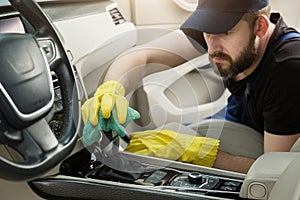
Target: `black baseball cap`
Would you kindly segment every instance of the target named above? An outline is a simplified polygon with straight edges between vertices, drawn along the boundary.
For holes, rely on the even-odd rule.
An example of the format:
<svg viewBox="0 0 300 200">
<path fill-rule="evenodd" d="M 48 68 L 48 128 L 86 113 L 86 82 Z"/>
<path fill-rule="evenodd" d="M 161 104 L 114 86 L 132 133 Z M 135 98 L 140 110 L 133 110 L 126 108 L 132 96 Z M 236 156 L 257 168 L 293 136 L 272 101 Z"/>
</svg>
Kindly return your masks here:
<svg viewBox="0 0 300 200">
<path fill-rule="evenodd" d="M 198 0 L 198 5 L 196 9 L 192 14 L 183 24 L 179 29 L 194 29 L 199 31 L 213 34 L 217 34 L 224 33 L 228 31 L 234 27 L 242 18 L 245 13 L 257 11 L 267 6 L 270 0 Z"/>
</svg>

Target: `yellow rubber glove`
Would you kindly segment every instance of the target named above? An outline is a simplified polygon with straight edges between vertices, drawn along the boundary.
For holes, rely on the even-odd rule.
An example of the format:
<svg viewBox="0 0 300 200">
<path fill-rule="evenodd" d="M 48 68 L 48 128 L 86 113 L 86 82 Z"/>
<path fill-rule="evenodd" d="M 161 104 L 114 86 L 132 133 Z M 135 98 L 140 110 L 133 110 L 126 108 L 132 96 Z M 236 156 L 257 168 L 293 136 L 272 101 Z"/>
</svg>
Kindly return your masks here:
<svg viewBox="0 0 300 200">
<path fill-rule="evenodd" d="M 98 113 L 101 108 L 103 118 L 106 119 L 110 118 L 112 110 L 113 110 L 114 106 L 116 107 L 117 117 L 120 124 L 124 124 L 126 121 L 127 112 L 128 106 L 128 102 L 124 96 L 125 92 L 123 85 L 116 81 L 108 81 L 99 86 L 94 94 L 94 96 L 86 101 L 81 108 L 83 120 L 85 124 L 88 118 L 90 122 L 95 127 L 98 123 Z"/>
<path fill-rule="evenodd" d="M 130 142 L 124 151 L 150 156 L 162 158 L 195 164 L 212 167 L 216 158 L 217 153 L 219 145 L 219 140 L 214 139 L 205 137 L 201 137 L 178 133 L 170 130 L 150 130 L 146 131 L 140 132 L 135 132 L 131 133 L 131 138 Z"/>
</svg>

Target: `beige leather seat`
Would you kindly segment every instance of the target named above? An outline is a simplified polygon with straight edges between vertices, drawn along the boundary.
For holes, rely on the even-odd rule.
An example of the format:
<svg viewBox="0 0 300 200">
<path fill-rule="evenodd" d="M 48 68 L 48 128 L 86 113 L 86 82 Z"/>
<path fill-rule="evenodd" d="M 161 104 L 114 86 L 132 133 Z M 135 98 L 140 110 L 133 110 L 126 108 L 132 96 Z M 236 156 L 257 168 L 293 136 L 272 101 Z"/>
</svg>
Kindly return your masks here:
<svg viewBox="0 0 300 200">
<path fill-rule="evenodd" d="M 293 152 L 300 152 L 300 138 L 298 138 L 298 139 L 292 147 L 290 151 Z"/>
</svg>

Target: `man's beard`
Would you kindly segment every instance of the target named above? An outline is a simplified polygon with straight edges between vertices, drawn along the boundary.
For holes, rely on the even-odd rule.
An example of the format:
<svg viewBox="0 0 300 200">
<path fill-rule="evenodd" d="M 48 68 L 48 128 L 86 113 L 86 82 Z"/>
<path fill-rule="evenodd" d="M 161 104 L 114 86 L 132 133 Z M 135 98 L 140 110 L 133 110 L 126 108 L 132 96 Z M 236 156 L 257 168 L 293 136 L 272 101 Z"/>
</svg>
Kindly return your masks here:
<svg viewBox="0 0 300 200">
<path fill-rule="evenodd" d="M 234 62 L 231 57 L 225 53 L 219 51 L 209 55 L 210 60 L 212 64 L 213 68 L 216 73 L 221 75 L 225 80 L 232 78 L 234 78 L 240 73 L 244 71 L 249 68 L 254 62 L 257 58 L 258 54 L 257 55 L 257 50 L 255 47 L 255 36 L 252 36 L 249 41 L 248 44 L 243 50 Z M 226 60 L 230 63 L 229 64 L 226 68 L 223 63 L 215 63 L 211 60 L 215 57 L 218 57 Z"/>
</svg>

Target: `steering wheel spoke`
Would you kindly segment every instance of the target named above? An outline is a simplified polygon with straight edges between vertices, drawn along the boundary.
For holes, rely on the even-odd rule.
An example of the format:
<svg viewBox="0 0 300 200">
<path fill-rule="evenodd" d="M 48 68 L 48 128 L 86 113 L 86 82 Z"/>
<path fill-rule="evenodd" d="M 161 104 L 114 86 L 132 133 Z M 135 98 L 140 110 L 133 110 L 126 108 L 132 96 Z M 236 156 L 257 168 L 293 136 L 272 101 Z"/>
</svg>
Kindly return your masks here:
<svg viewBox="0 0 300 200">
<path fill-rule="evenodd" d="M 48 152 L 54 149 L 59 145 L 58 141 L 53 133 L 45 119 L 41 119 L 41 120 L 26 128 L 24 131 L 28 132 L 36 142 L 41 148 L 44 152 Z"/>
<path fill-rule="evenodd" d="M 33 124 L 25 129 L 21 131 L 21 135 L 22 139 L 16 138 L 15 140 L 11 140 L 10 145 L 13 149 L 23 157 L 23 161 L 18 161 L 19 165 L 21 163 L 28 164 L 33 163 L 37 163 L 42 160 L 50 157 L 56 151 L 59 144 L 56 138 L 49 127 L 45 119 L 41 119 L 41 120 Z M 20 135 L 19 131 L 17 135 Z M 11 133 L 15 135 L 17 133 Z"/>
</svg>

